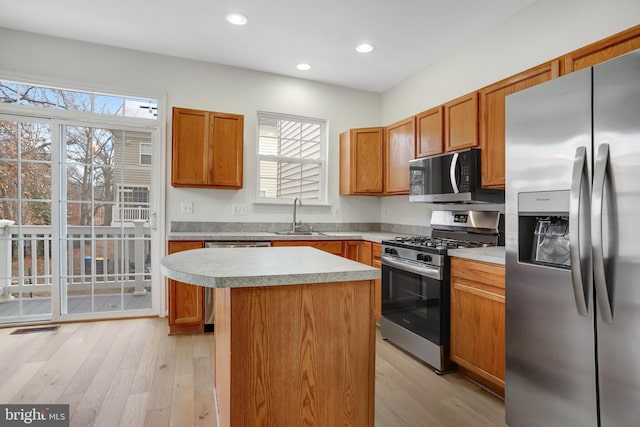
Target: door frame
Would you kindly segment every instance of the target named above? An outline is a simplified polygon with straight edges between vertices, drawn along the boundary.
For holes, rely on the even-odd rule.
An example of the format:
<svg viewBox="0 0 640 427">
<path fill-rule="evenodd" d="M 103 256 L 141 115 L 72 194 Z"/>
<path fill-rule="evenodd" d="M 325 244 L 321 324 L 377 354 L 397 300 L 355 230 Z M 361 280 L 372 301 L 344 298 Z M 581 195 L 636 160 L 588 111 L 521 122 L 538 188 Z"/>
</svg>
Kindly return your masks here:
<svg viewBox="0 0 640 427">
<path fill-rule="evenodd" d="M 142 119 L 105 116 L 89 113 L 82 113 L 59 110 L 50 110 L 20 105 L 0 104 L 0 117 L 6 120 L 36 120 L 50 123 L 52 130 L 52 189 L 51 207 L 52 213 L 52 246 L 51 257 L 56 261 L 51 263 L 52 305 L 52 322 L 63 321 L 89 320 L 156 315 L 166 317 L 166 290 L 165 281 L 160 272 L 159 262 L 166 252 L 164 247 L 165 235 L 165 202 L 167 157 L 166 152 L 166 105 L 167 95 L 151 96 L 146 98 L 157 99 L 158 111 L 157 120 L 152 122 Z M 60 130 L 62 125 L 76 126 L 115 127 L 123 130 L 151 132 L 152 141 L 152 178 L 150 186 L 149 208 L 155 219 L 151 225 L 151 309 L 111 312 L 100 312 L 77 314 L 61 314 L 60 259 L 61 242 L 60 235 L 60 186 L 62 182 L 60 175 L 60 147 L 61 139 Z M 27 320 L 19 324 L 42 323 L 42 320 Z M 8 80 L 24 80 L 9 77 Z"/>
</svg>

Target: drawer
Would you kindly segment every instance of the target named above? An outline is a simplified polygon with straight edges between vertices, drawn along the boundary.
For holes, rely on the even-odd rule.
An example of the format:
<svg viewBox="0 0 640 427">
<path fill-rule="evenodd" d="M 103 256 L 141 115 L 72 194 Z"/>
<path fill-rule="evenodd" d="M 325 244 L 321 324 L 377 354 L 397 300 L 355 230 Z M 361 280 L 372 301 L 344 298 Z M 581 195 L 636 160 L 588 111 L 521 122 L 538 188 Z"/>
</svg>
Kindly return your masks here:
<svg viewBox="0 0 640 427">
<path fill-rule="evenodd" d="M 505 267 L 501 265 L 466 259 L 455 257 L 451 257 L 451 282 L 462 283 L 466 285 L 489 290 L 504 295 L 505 283 Z"/>
<path fill-rule="evenodd" d="M 288 241 L 271 241 L 272 246 L 308 246 L 331 253 L 336 255 L 343 256 L 343 241 L 339 240 L 320 241 L 314 240 L 310 241 L 302 240 L 292 240 Z"/>
</svg>

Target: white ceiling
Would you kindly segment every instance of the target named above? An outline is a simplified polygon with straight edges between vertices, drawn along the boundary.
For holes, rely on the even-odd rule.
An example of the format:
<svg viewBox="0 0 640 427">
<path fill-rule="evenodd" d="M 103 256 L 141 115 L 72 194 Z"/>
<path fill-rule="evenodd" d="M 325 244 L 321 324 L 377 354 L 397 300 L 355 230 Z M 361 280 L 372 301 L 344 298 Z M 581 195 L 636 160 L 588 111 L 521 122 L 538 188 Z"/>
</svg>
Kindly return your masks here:
<svg viewBox="0 0 640 427">
<path fill-rule="evenodd" d="M 528 6 L 536 0 L 168 0 L 0 0 L 0 26 L 9 28 L 120 47 L 229 65 L 378 92 L 383 92 L 454 50 L 460 48 Z M 248 24 L 242 27 L 234 26 L 225 21 L 225 15 L 231 12 L 244 13 L 248 18 Z M 377 48 L 370 54 L 358 54 L 354 47 L 365 40 Z M 308 62 L 313 68 L 305 72 L 296 70 L 296 63 Z"/>
</svg>

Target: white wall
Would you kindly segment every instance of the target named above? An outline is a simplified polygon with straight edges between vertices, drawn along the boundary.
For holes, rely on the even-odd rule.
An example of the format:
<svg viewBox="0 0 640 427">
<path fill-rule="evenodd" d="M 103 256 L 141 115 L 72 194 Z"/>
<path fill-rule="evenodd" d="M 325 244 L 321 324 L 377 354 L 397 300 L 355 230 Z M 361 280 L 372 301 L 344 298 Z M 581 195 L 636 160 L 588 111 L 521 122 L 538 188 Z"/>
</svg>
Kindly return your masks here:
<svg viewBox="0 0 640 427">
<path fill-rule="evenodd" d="M 389 124 L 461 96 L 616 33 L 640 24 L 640 0 L 539 0 L 528 8 L 463 48 L 385 92 L 382 97 L 382 124 Z M 394 197 L 381 199 L 382 222 L 388 222 L 384 212 L 388 211 L 395 222 L 405 224 L 417 224 L 426 209 L 418 204 L 408 203 L 407 198 Z"/>
<path fill-rule="evenodd" d="M 167 134 L 167 166 L 166 221 L 199 221 L 286 222 L 291 220 L 291 206 L 254 205 L 256 182 L 256 135 L 258 110 L 320 118 L 328 120 L 329 142 L 328 167 L 328 199 L 330 206 L 304 206 L 299 209 L 300 219 L 306 222 L 378 222 L 380 218 L 380 197 L 338 197 L 339 175 L 339 133 L 352 127 L 365 127 L 380 123 L 381 94 L 354 90 L 287 77 L 201 62 L 44 36 L 0 28 L 0 74 L 68 87 L 99 90 L 108 92 L 159 97 L 166 94 L 168 111 L 166 118 Z M 244 188 L 240 190 L 178 189 L 170 186 L 170 109 L 175 106 L 243 114 L 245 118 L 244 175 Z M 232 216 L 231 204 L 247 205 L 248 216 Z M 193 201 L 194 211 L 193 215 L 180 214 L 181 201 Z"/>
</svg>

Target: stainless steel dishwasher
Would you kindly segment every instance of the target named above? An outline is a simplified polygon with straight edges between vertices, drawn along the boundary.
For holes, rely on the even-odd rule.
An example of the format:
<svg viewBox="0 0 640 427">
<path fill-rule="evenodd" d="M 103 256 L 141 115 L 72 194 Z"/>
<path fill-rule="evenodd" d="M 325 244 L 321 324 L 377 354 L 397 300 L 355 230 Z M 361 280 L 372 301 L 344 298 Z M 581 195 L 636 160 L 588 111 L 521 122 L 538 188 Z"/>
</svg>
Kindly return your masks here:
<svg viewBox="0 0 640 427">
<path fill-rule="evenodd" d="M 271 246 L 270 241 L 205 241 L 205 248 L 227 248 L 250 247 L 267 247 Z M 205 318 L 204 332 L 214 332 L 214 288 L 205 288 L 204 314 Z"/>
</svg>

